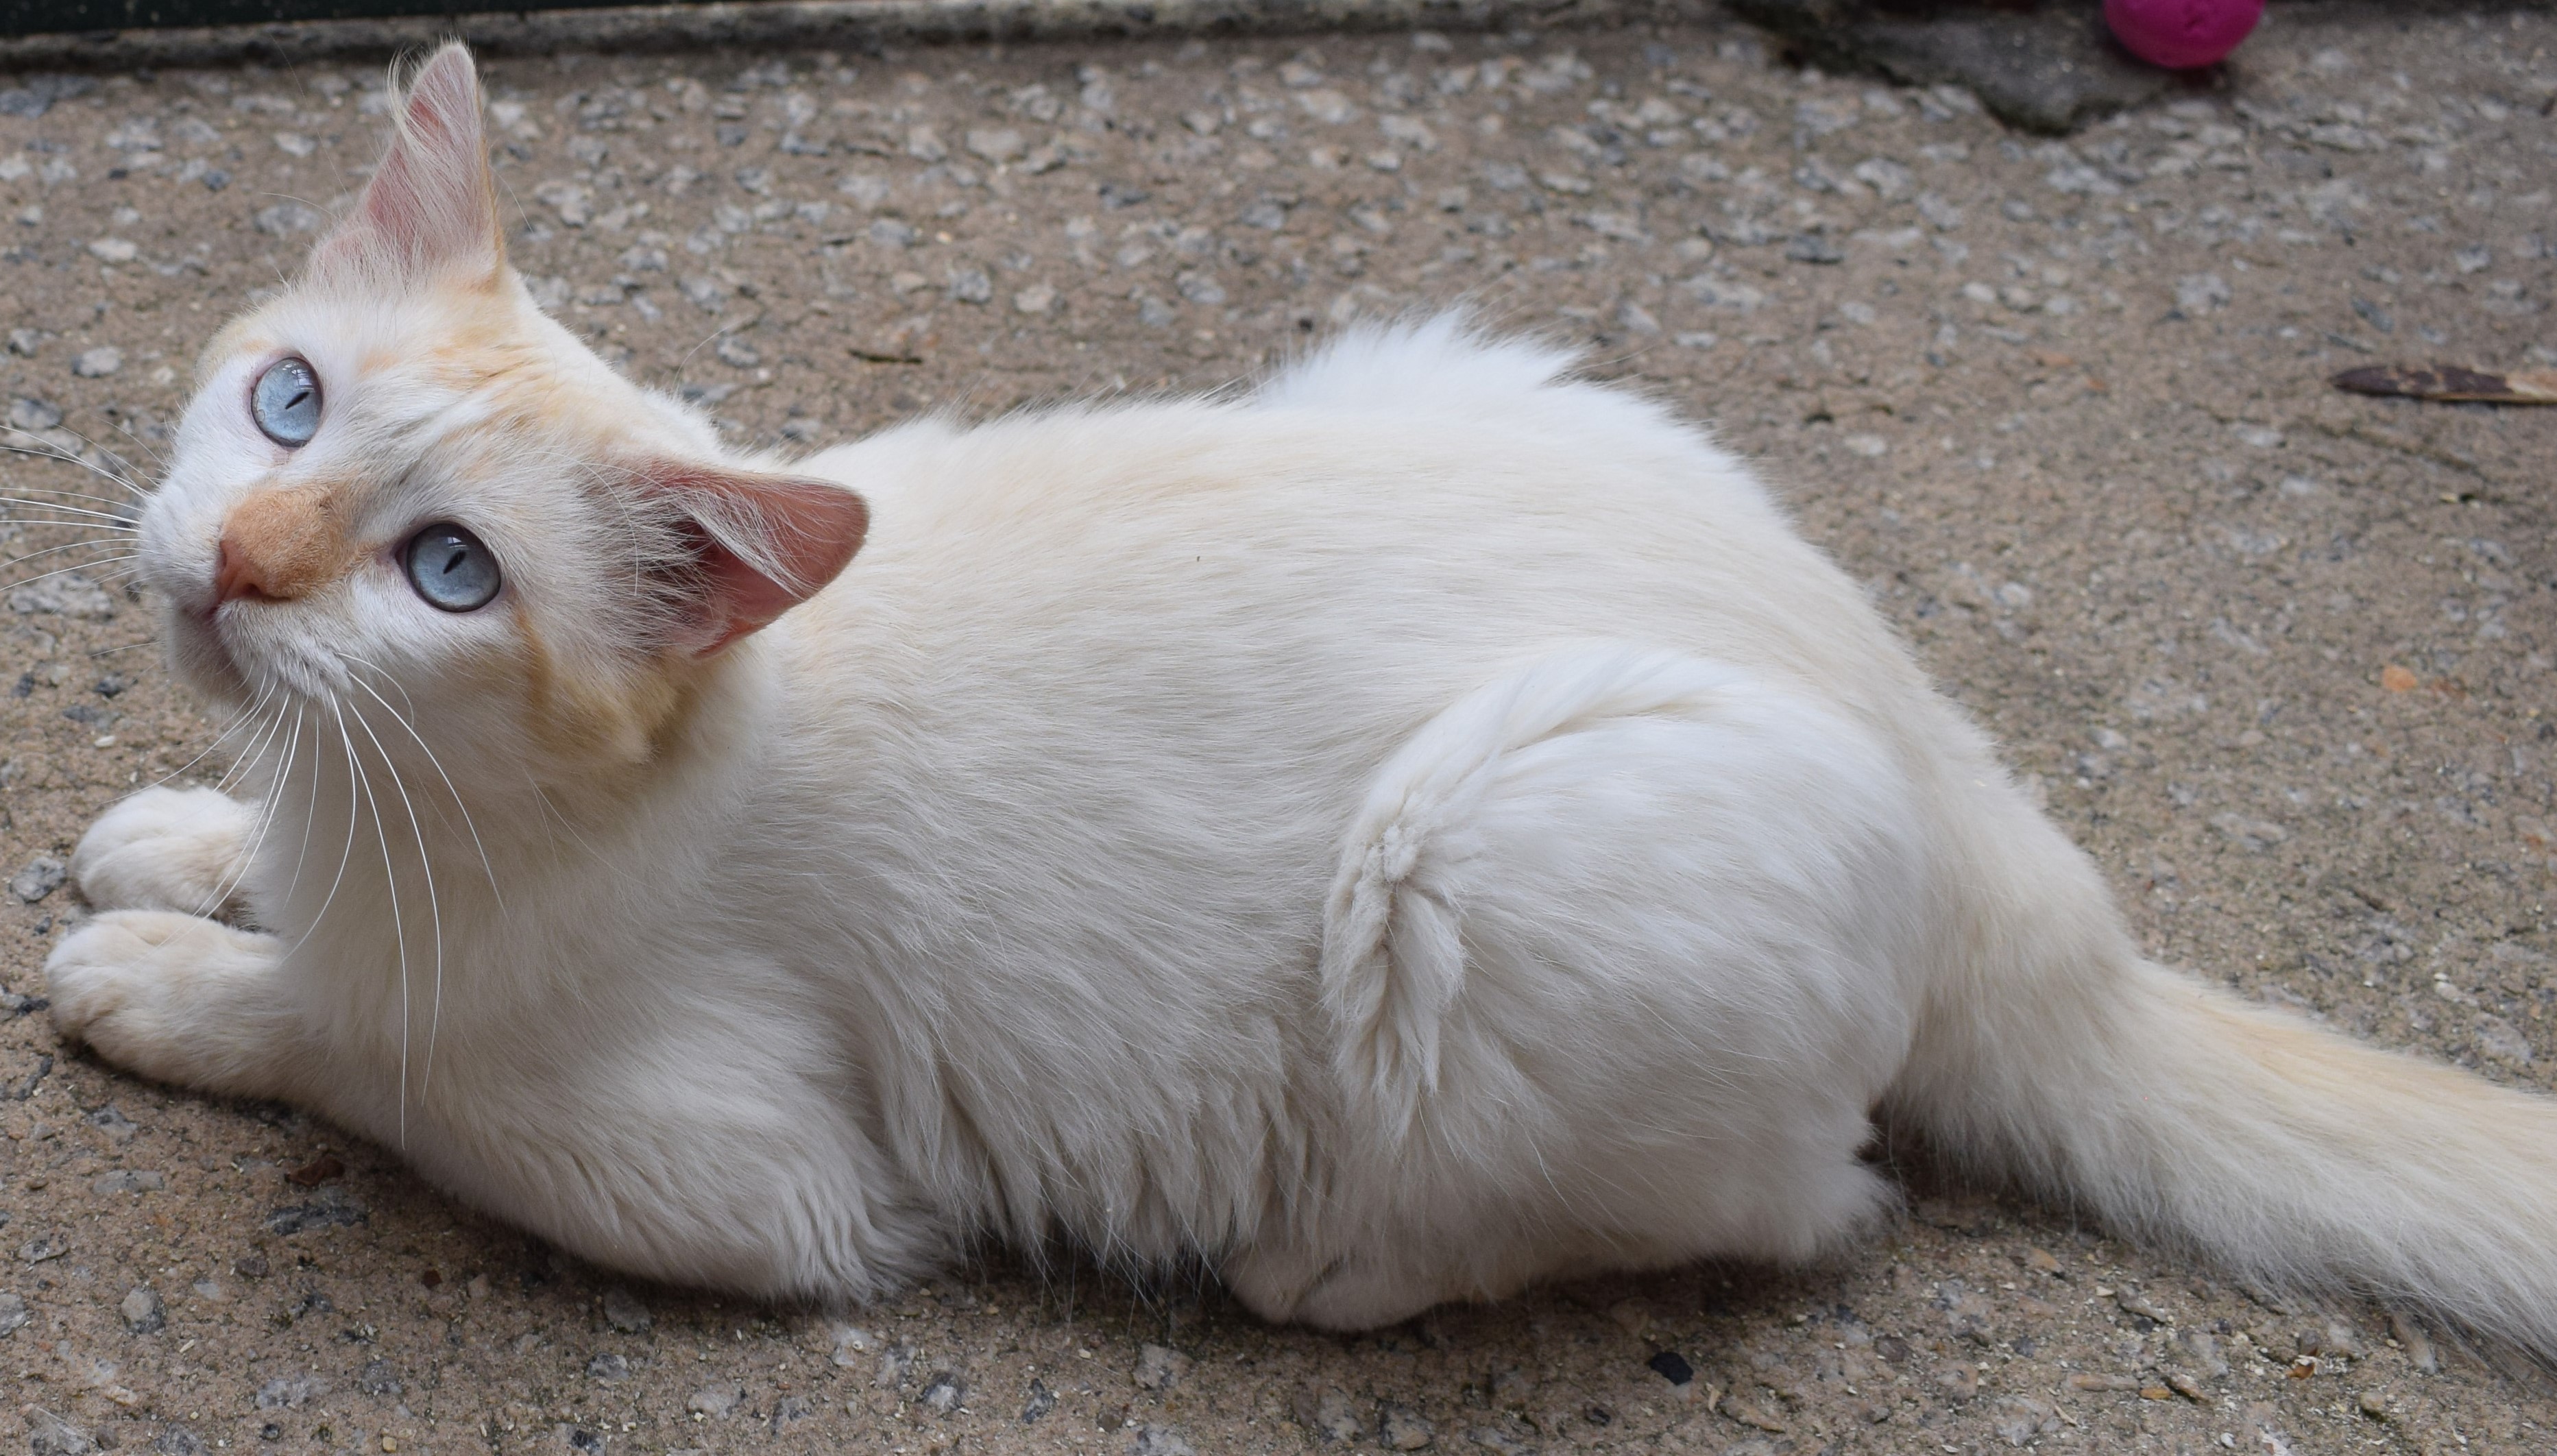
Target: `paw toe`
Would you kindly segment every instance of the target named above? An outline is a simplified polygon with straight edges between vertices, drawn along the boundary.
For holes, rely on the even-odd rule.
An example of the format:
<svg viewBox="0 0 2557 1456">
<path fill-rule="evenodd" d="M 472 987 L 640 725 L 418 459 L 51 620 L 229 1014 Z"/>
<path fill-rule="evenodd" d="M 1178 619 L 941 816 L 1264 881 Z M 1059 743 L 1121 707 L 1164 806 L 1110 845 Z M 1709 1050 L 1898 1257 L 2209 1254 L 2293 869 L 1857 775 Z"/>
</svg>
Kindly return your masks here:
<svg viewBox="0 0 2557 1456">
<path fill-rule="evenodd" d="M 188 947 L 180 943 L 212 924 L 188 915 L 151 911 L 113 911 L 96 916 L 67 935 L 46 960 L 48 994 L 56 1026 L 68 1034 L 80 1034 L 101 1020 L 145 998 L 171 976 L 184 974 L 185 967 L 171 963 L 172 952 L 183 956 Z"/>
<path fill-rule="evenodd" d="M 112 1012 L 123 1000 L 120 984 L 127 969 L 136 966 L 149 949 L 131 931 L 113 921 L 118 917 L 102 916 L 78 927 L 54 948 L 45 965 L 50 1010 L 58 1030 L 76 1037 L 99 1018 Z"/>
<path fill-rule="evenodd" d="M 151 788 L 109 807 L 83 836 L 70 860 L 70 873 L 85 899 L 104 909 L 159 909 L 194 914 L 213 913 L 222 907 L 212 902 L 228 894 L 251 816 L 249 808 L 211 788 Z"/>
</svg>

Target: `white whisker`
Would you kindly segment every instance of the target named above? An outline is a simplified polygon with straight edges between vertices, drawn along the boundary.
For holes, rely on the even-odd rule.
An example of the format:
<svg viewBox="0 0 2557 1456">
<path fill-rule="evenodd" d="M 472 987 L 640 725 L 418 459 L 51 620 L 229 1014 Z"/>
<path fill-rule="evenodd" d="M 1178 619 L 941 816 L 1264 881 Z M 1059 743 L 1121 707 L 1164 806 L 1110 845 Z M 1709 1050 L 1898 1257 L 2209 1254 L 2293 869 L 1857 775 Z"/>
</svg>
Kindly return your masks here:
<svg viewBox="0 0 2557 1456">
<path fill-rule="evenodd" d="M 69 513 L 110 523 L 121 529 L 139 530 L 136 518 L 129 512 L 111 512 L 70 505 L 56 501 L 14 496 L 0 496 L 0 505 L 22 506 Z M 18 521 L 24 518 L 6 515 L 7 520 Z"/>
<path fill-rule="evenodd" d="M 161 467 L 165 473 L 171 466 L 171 463 L 167 456 L 122 420 L 114 420 L 117 430 L 129 440 L 147 452 Z"/>
<path fill-rule="evenodd" d="M 144 788 L 157 788 L 193 768 L 244 726 L 256 721 L 259 713 L 279 689 L 270 684 L 250 707 L 239 715 L 205 747 L 188 761 Z"/>
<path fill-rule="evenodd" d="M 35 441 L 47 449 L 74 460 L 79 458 L 62 446 L 49 435 L 41 434 L 13 424 L 0 427 L 6 434 Z M 84 434 L 66 425 L 57 424 L 51 428 L 69 436 L 91 450 L 99 450 L 94 440 Z"/>
<path fill-rule="evenodd" d="M 94 520 L 48 518 L 33 518 L 16 514 L 0 513 L 0 525 L 21 527 L 31 531 L 74 530 L 108 530 L 119 534 L 113 537 L 96 539 L 114 541 L 127 545 L 138 545 L 138 531 L 134 526 Z"/>
<path fill-rule="evenodd" d="M 350 672 L 348 679 L 378 701 L 428 757 L 463 816 L 501 914 L 505 912 L 504 898 L 493 873 L 493 868 L 466 802 L 434 751 L 426 742 L 407 715 L 392 705 L 358 676 Z M 386 671 L 364 660 L 340 653 L 341 660 L 380 673 L 396 690 L 401 686 Z"/>
<path fill-rule="evenodd" d="M 545 833 L 552 859 L 556 860 L 558 853 L 557 835 L 551 831 L 551 819 L 559 817 L 559 811 L 551 803 L 537 780 L 527 771 L 525 776 L 534 796 L 538 808 L 543 811 L 539 819 Z"/>
<path fill-rule="evenodd" d="M 218 918 L 244 878 L 263 841 L 273 817 L 274 804 L 271 796 L 257 805 L 255 826 L 228 871 L 220 877 L 192 913 L 199 916 Z M 243 781 L 281 736 L 280 732 L 286 710 L 284 704 L 277 708 L 275 729 L 258 747 L 255 757 L 234 765 L 234 769 L 243 770 Z M 289 767 L 291 745 L 286 743 Z"/>
<path fill-rule="evenodd" d="M 311 762 L 311 791 L 303 814 L 304 830 L 291 880 L 279 903 L 290 906 L 297 894 L 306 863 L 320 799 L 321 775 L 321 755 L 317 742 Z M 301 731 L 301 710 L 297 709 L 296 736 Z M 279 776 L 276 793 L 283 792 L 283 779 Z"/>
<path fill-rule="evenodd" d="M 199 915 L 216 915 L 242 887 L 257 856 L 278 815 L 282 782 L 291 772 L 297 754 L 303 722 L 302 708 L 294 707 L 294 725 L 291 734 L 285 738 L 284 760 L 262 806 L 258 827 L 225 883 L 218 885 L 209 900 L 195 912 Z M 284 709 L 280 704 L 277 714 L 280 727 Z"/>
<path fill-rule="evenodd" d="M 13 567 L 54 554 L 85 547 L 130 545 L 130 541 L 120 537 L 95 538 L 64 544 L 26 554 L 1 563 L 0 567 Z M 129 556 L 107 558 L 113 560 L 131 559 Z M 100 563 L 93 562 L 81 565 L 96 565 Z"/>
<path fill-rule="evenodd" d="M 404 1152 L 410 1049 L 410 1006 L 408 959 L 406 955 L 404 924 L 397 894 L 395 865 L 389 848 L 377 796 L 348 738 L 349 761 L 355 766 L 367 813 L 374 824 L 383 859 L 397 953 L 400 1005 L 399 1020 L 400 1050 L 396 1120 L 399 1146 Z M 342 736 L 344 732 L 344 719 L 338 703 L 333 698 L 333 712 L 337 712 Z"/>
<path fill-rule="evenodd" d="M 135 518 L 135 502 L 112 497 L 59 487 L 40 486 L 33 487 L 46 495 L 67 499 L 91 501 L 112 511 L 129 513 L 127 518 Z M 48 459 L 58 458 L 39 452 L 32 452 L 20 447 L 0 444 L 0 454 L 11 454 Z"/>
<path fill-rule="evenodd" d="M 66 575 L 90 570 L 117 562 L 138 560 L 141 553 L 131 553 L 124 555 L 104 557 L 53 570 L 6 584 L 12 590 L 29 586 L 56 576 Z M 131 574 L 129 570 L 113 575 L 117 577 Z M 100 578 L 101 582 L 113 578 Z"/>
<path fill-rule="evenodd" d="M 90 649 L 84 654 L 92 659 L 131 650 L 136 647 L 155 645 L 159 640 L 156 635 L 111 647 Z"/>
<path fill-rule="evenodd" d="M 422 825 L 394 760 L 375 734 L 358 706 L 348 705 L 357 725 L 380 753 L 411 824 L 421 859 L 421 867 L 429 898 L 435 961 L 431 996 L 430 1032 L 420 1093 L 421 1107 L 431 1093 L 437 1035 L 440 1028 L 440 1005 L 444 964 L 444 947 L 441 933 L 440 904 Z"/>
<path fill-rule="evenodd" d="M 643 889 L 640 880 L 610 856 L 606 855 L 584 836 L 566 813 L 558 808 L 538 782 L 527 772 L 525 777 L 539 807 L 562 828 L 585 854 L 587 860 L 635 889 Z M 551 842 L 556 855 L 557 838 L 553 836 Z"/>
<path fill-rule="evenodd" d="M 338 724 L 348 769 L 349 818 L 340 862 L 319 910 L 313 917 L 296 946 L 309 943 L 334 901 L 343 880 L 349 863 L 357 826 L 356 774 L 357 770 L 350 736 L 346 733 L 336 696 L 330 694 L 330 707 Z"/>
<path fill-rule="evenodd" d="M 46 529 L 107 529 L 130 534 L 138 533 L 138 528 L 129 524 L 113 522 L 109 519 L 96 520 L 36 518 L 10 513 L 0 513 L 0 524 Z M 57 509 L 68 509 L 65 507 L 53 507 Z"/>
<path fill-rule="evenodd" d="M 139 497 L 148 497 L 149 491 L 127 477 L 53 444 L 42 437 L 15 427 L 0 427 L 11 434 L 39 441 L 43 449 L 11 444 L 0 444 L 0 452 L 66 463 L 92 473 Z"/>
<path fill-rule="evenodd" d="M 123 458 L 101 446 L 96 439 L 67 425 L 54 426 L 78 441 L 91 452 L 120 465 L 126 463 Z M 118 473 L 129 485 L 133 484 L 129 475 Z"/>
<path fill-rule="evenodd" d="M 261 731 L 257 741 L 219 776 L 213 786 L 218 791 L 227 791 L 233 777 L 263 754 L 267 741 L 281 727 L 286 709 L 285 705 L 279 702 L 272 718 Z"/>
</svg>

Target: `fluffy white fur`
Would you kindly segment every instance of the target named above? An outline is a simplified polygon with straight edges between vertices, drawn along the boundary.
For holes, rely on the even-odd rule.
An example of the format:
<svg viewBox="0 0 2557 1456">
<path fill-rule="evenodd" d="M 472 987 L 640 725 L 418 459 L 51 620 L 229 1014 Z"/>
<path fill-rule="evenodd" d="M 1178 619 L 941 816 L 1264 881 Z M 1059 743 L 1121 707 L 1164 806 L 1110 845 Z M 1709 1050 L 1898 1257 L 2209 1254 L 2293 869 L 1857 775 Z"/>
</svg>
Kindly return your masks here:
<svg viewBox="0 0 2557 1456">
<path fill-rule="evenodd" d="M 145 535 L 180 671 L 244 714 L 259 803 L 153 789 L 107 811 L 73 864 L 100 909 L 49 963 L 59 1024 L 146 1076 L 299 1102 L 401 1149 L 434 1181 L 609 1266 L 763 1295 L 867 1300 L 982 1234 L 1032 1245 L 1059 1237 L 1135 1265 L 1203 1258 L 1267 1317 L 1365 1327 L 1560 1273 L 1729 1256 L 1798 1259 L 1850 1233 L 1889 1195 L 1858 1155 L 1878 1108 L 1977 1165 L 2257 1275 L 2364 1285 L 2557 1354 L 2557 1120 L 2548 1103 L 2327 1035 L 2142 962 L 2088 862 L 2028 803 L 1865 602 L 1735 461 L 1652 402 L 1567 377 L 1567 356 L 1445 322 L 1353 333 L 1246 397 L 1047 411 L 971 429 L 921 422 L 796 463 L 737 460 L 683 407 L 620 380 L 537 312 L 495 254 L 481 170 L 441 159 L 375 184 L 442 194 L 371 199 L 311 280 L 217 341 Z M 327 490 L 353 546 L 342 574 L 287 599 L 214 599 L 224 522 L 257 490 Z M 400 578 L 395 544 L 436 519 L 466 521 L 506 564 L 507 592 L 477 613 L 435 612 Z M 310 357 L 330 390 L 319 438 L 284 453 L 245 420 L 245 381 L 281 350 Z M 438 111 L 399 147 L 480 147 L 467 57 L 445 52 L 418 89 Z M 715 572 L 664 577 L 671 539 L 804 601 L 756 631 Z M 235 878 L 249 931 L 206 919 Z"/>
</svg>

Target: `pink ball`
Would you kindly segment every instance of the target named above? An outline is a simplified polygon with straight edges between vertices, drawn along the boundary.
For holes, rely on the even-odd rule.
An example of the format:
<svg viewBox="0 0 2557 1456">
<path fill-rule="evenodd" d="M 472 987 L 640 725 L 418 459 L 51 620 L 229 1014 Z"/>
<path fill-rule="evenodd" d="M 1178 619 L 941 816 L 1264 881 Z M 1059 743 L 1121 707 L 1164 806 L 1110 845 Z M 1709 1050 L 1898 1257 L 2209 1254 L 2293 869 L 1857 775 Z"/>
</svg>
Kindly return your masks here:
<svg viewBox="0 0 2557 1456">
<path fill-rule="evenodd" d="M 2263 0 L 2105 0 L 2104 16 L 2114 35 L 2128 51 L 2160 66 L 2179 69 L 2208 66 L 2222 60 L 2249 35 L 2262 16 Z"/>
</svg>

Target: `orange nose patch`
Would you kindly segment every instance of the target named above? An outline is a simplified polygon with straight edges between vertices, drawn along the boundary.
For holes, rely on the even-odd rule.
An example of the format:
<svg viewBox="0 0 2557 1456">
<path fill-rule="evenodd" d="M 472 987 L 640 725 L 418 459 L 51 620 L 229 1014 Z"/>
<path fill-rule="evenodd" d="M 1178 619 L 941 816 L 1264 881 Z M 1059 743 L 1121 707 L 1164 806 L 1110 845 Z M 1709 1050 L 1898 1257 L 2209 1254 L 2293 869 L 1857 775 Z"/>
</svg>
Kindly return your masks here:
<svg viewBox="0 0 2557 1456">
<path fill-rule="evenodd" d="M 219 543 L 216 590 L 219 602 L 241 597 L 283 600 L 301 596 L 341 575 L 349 565 L 348 546 L 333 493 L 320 488 L 258 490 L 235 506 L 225 521 Z"/>
</svg>

